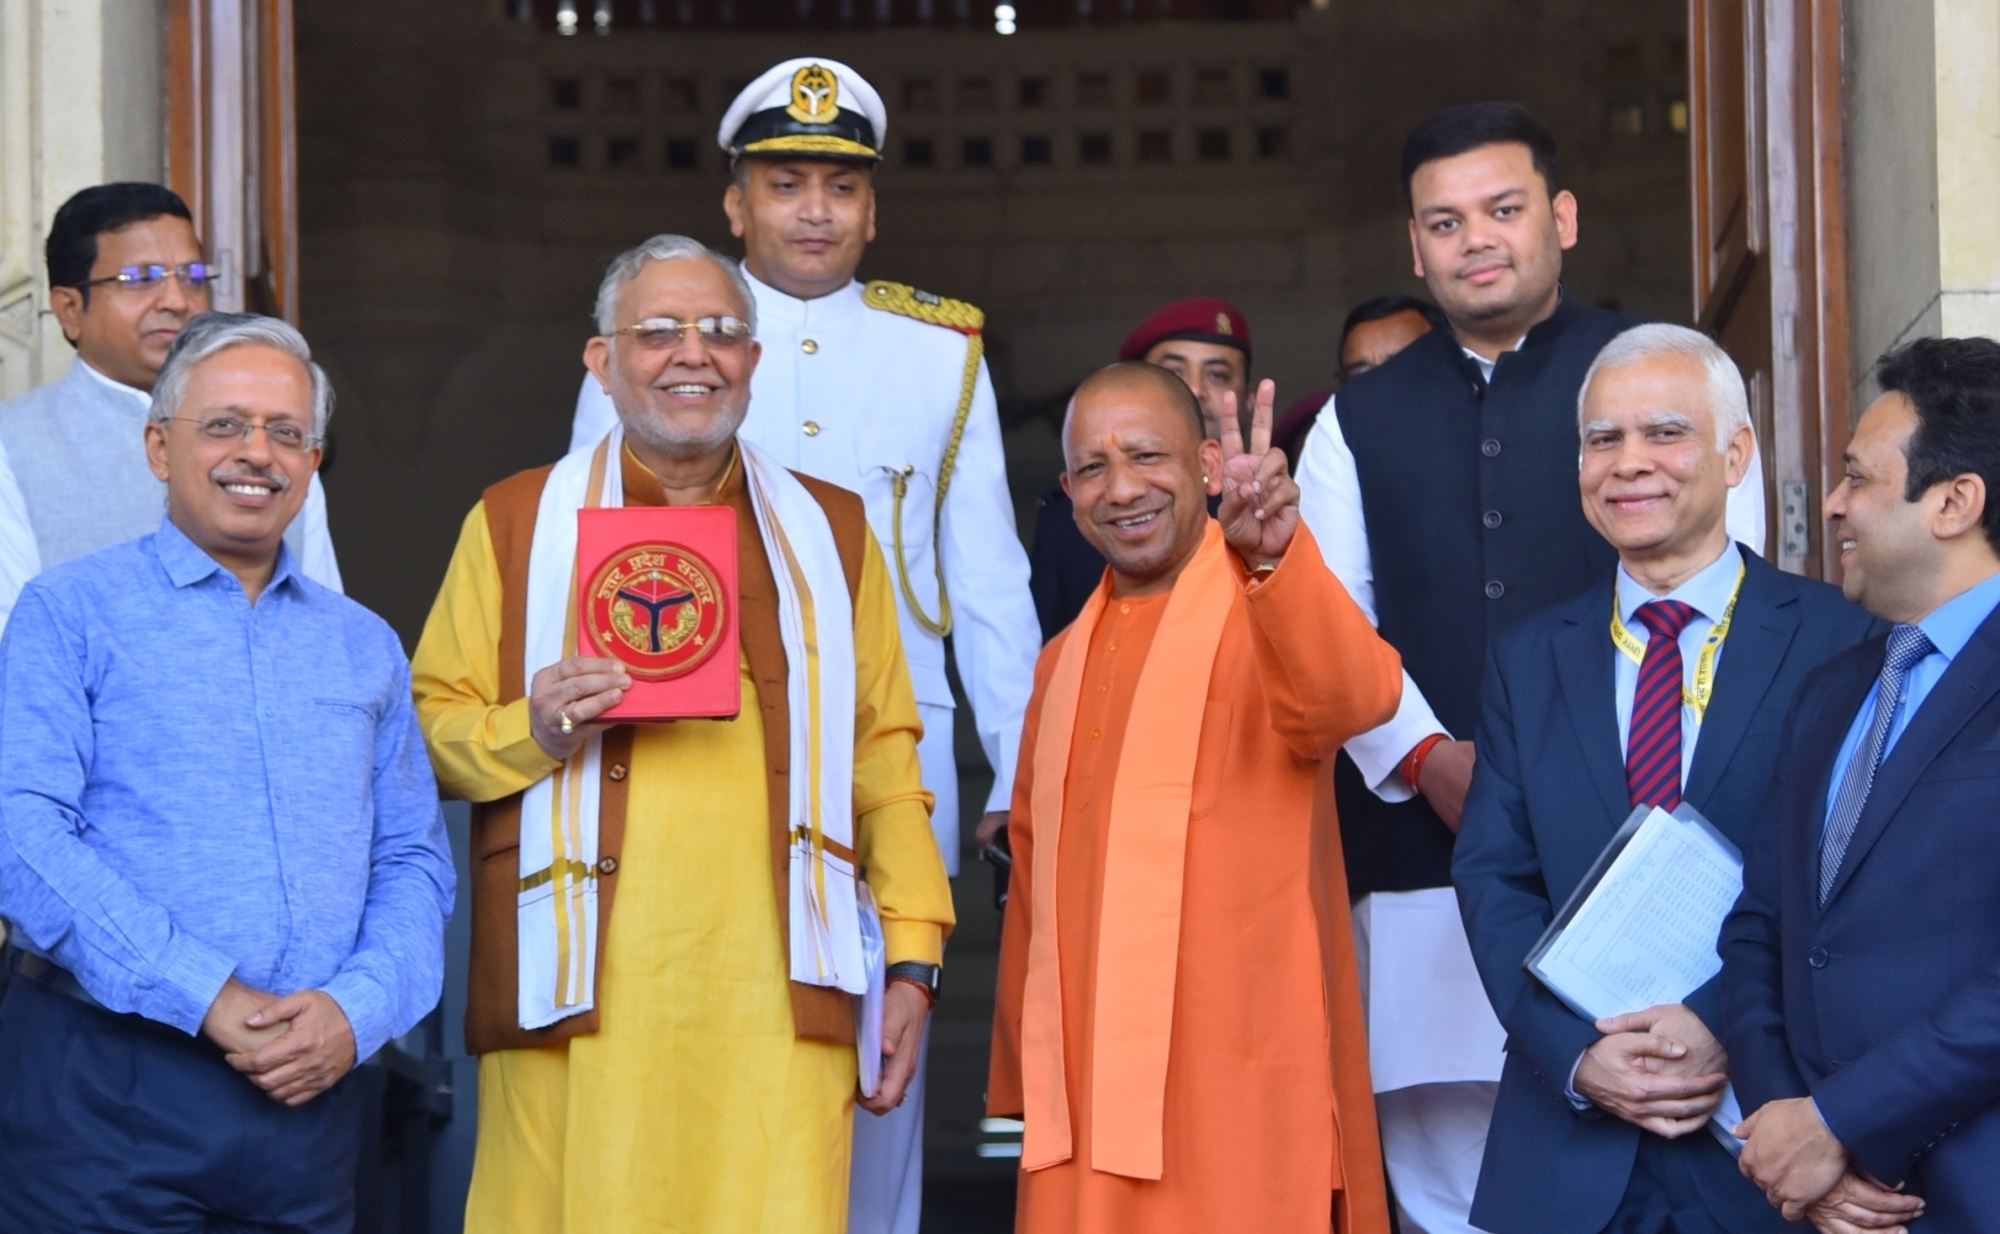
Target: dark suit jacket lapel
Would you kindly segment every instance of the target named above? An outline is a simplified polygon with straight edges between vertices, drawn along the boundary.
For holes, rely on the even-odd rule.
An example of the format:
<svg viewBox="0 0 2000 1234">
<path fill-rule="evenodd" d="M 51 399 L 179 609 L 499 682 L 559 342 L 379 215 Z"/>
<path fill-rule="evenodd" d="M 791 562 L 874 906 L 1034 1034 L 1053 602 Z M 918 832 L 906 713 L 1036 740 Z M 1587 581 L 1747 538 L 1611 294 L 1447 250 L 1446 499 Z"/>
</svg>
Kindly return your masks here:
<svg viewBox="0 0 2000 1234">
<path fill-rule="evenodd" d="M 1746 560 L 1744 580 L 1730 630 L 1721 651 L 1714 690 L 1696 741 L 1694 758 L 1682 797 L 1703 810 L 1776 676 L 1799 625 L 1796 591 L 1785 583 L 1774 568 L 1739 548 Z"/>
<path fill-rule="evenodd" d="M 1618 737 L 1613 656 L 1617 654 L 1608 631 L 1613 592 L 1609 581 L 1593 589 L 1582 601 L 1586 617 L 1557 632 L 1551 643 L 1568 713 L 1591 780 L 1605 804 L 1608 817 L 1621 820 L 1631 811 Z"/>
<path fill-rule="evenodd" d="M 1930 692 L 1880 766 L 1826 902 L 1831 906 L 1923 773 L 1977 711 L 2000 689 L 2000 609 L 1996 609 L 1981 625 Z"/>
<path fill-rule="evenodd" d="M 1797 833 L 1786 840 L 1792 847 L 1790 858 L 1807 882 L 1805 903 L 1818 906 L 1819 850 L 1827 815 L 1827 802 L 1834 764 L 1846 735 L 1880 672 L 1886 650 L 1886 636 L 1878 635 L 1863 644 L 1868 654 L 1857 658 L 1837 681 L 1830 683 L 1811 708 L 1794 710 L 1792 723 L 1804 732 L 1785 749 L 1796 752 L 1795 768 L 1806 770 L 1810 780 L 1801 786 L 1803 805 Z"/>
</svg>

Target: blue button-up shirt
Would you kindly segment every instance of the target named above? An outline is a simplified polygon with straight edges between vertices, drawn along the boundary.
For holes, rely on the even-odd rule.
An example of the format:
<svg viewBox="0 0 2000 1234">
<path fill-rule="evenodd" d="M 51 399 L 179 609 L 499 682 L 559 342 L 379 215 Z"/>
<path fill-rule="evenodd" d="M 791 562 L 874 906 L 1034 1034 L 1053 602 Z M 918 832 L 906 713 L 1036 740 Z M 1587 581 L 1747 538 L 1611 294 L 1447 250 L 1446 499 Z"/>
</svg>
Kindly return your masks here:
<svg viewBox="0 0 2000 1234">
<path fill-rule="evenodd" d="M 44 573 L 27 585 L 0 641 L 0 912 L 17 926 L 17 941 L 66 968 L 103 1004 L 195 1032 L 229 976 L 274 994 L 321 988 L 347 1015 L 361 1059 L 413 1026 L 436 1004 L 442 981 L 444 924 L 451 910 L 455 877 L 431 771 L 414 713 L 407 660 L 390 627 L 360 605 L 304 577 L 282 549 L 273 578 L 253 607 L 236 579 L 168 521 L 154 534 L 80 558 Z"/>
<path fill-rule="evenodd" d="M 1882 754 L 1884 761 L 1920 707 L 1962 649 L 2000 603 L 2000 574 L 1996 574 L 1945 602 L 1916 624 L 1929 638 L 1935 650 L 1911 667 L 1884 742 Z M 1873 718 L 1880 687 L 1879 679 L 1867 693 L 1839 750 L 1828 783 L 1822 828 L 1844 781 L 1847 770 Z"/>
</svg>

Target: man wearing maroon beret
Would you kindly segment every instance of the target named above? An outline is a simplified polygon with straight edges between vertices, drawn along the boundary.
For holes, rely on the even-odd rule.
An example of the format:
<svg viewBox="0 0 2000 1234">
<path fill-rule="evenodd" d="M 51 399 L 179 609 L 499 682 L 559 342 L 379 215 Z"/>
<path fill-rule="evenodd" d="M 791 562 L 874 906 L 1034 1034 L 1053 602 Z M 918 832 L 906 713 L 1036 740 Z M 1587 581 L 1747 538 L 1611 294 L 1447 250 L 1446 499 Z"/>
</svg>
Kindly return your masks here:
<svg viewBox="0 0 2000 1234">
<path fill-rule="evenodd" d="M 1125 340 L 1118 355 L 1121 361 L 1143 361 L 1174 372 L 1190 387 L 1201 406 L 1207 437 L 1220 440 L 1226 397 L 1232 395 L 1241 416 L 1249 413 L 1251 335 L 1246 317 L 1234 305 L 1214 297 L 1199 297 L 1174 302 L 1150 314 Z M 1099 582 L 1106 563 L 1076 527 L 1071 503 L 1058 485 L 1042 495 L 1031 554 L 1031 587 L 1045 643 L 1070 623 Z M 1240 420 L 1231 426 L 1241 432 Z"/>
<path fill-rule="evenodd" d="M 1249 389 L 1250 332 L 1247 321 L 1238 308 L 1218 298 L 1200 297 L 1173 302 L 1150 315 L 1123 341 L 1118 358 L 1122 361 L 1143 361 L 1172 371 L 1186 382 L 1200 403 L 1209 437 L 1218 438 L 1224 414 L 1224 395 L 1233 394 L 1240 418 L 1248 416 L 1250 409 Z M 1240 422 L 1231 427 L 1243 430 Z"/>
</svg>

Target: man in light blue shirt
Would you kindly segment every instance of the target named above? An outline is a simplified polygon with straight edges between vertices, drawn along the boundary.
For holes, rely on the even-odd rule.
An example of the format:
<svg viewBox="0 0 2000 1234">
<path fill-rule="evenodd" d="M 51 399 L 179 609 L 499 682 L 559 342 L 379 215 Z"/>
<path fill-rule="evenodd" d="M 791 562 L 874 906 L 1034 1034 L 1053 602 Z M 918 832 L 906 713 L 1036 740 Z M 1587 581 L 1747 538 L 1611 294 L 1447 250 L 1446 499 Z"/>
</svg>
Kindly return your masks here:
<svg viewBox="0 0 2000 1234">
<path fill-rule="evenodd" d="M 342 1077 L 433 1008 L 442 983 L 442 933 L 454 896 L 452 865 L 399 641 L 381 619 L 303 574 L 283 540 L 318 460 L 331 394 L 303 339 L 285 323 L 249 315 L 203 314 L 180 331 L 156 388 L 146 432 L 147 458 L 167 489 L 167 516 L 154 533 L 47 570 L 24 589 L 0 646 L 0 905 L 20 946 L 0 1025 L 0 1229 L 351 1229 L 360 1126 L 357 1090 Z"/>
</svg>

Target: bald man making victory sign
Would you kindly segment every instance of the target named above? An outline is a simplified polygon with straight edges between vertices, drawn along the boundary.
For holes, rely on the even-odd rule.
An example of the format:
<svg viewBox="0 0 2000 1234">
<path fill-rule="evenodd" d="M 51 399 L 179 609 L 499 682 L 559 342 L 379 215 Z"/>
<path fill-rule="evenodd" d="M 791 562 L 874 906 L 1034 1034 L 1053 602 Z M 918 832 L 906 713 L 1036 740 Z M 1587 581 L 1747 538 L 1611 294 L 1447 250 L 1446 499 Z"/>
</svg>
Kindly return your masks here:
<svg viewBox="0 0 2000 1234">
<path fill-rule="evenodd" d="M 1064 424 L 1065 482 L 1081 530 L 1111 564 L 1107 579 L 1038 662 L 1010 818 L 1014 877 L 1003 937 L 988 1113 L 1025 1119 L 1017 1229 L 1030 1234 L 1208 1234 L 1219 1229 L 1308 1234 L 1384 1233 L 1388 1226 L 1337 825 L 1313 814 L 1315 778 L 1344 742 L 1395 712 L 1401 664 L 1321 559 L 1281 453 L 1269 448 L 1273 384 L 1258 389 L 1248 450 L 1203 437 L 1199 405 L 1179 377 L 1149 365 L 1123 362 L 1100 371 L 1078 388 Z M 1205 497 L 1222 496 L 1213 520 Z"/>
</svg>

